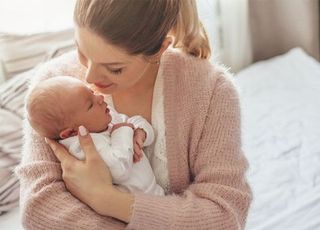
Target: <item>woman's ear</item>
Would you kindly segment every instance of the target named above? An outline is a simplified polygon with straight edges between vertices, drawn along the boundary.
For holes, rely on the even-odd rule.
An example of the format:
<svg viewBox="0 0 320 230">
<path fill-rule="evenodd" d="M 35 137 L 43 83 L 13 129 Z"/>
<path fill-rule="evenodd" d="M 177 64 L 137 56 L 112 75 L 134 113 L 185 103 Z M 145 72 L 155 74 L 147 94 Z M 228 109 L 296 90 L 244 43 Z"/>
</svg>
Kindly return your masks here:
<svg viewBox="0 0 320 230">
<path fill-rule="evenodd" d="M 61 139 L 65 139 L 72 136 L 76 136 L 78 133 L 78 131 L 74 129 L 70 128 L 65 128 L 67 129 L 62 130 L 59 135 Z"/>
<path fill-rule="evenodd" d="M 160 49 L 158 53 L 159 56 L 161 56 L 166 49 L 172 44 L 173 40 L 174 39 L 170 36 L 167 36 L 163 42 Z"/>
<path fill-rule="evenodd" d="M 159 64 L 160 62 L 161 57 L 162 55 L 172 43 L 173 42 L 173 38 L 171 36 L 167 36 L 163 42 L 160 49 L 157 53 L 153 55 L 149 58 L 149 62 L 155 64 Z"/>
</svg>

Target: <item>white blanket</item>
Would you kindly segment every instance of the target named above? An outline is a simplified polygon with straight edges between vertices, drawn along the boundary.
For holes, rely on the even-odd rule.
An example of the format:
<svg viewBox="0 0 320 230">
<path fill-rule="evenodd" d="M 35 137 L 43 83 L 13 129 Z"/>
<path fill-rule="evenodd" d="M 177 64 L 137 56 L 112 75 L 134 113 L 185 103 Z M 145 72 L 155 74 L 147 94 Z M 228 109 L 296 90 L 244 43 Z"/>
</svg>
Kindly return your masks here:
<svg viewBox="0 0 320 230">
<path fill-rule="evenodd" d="M 244 150 L 249 160 L 250 166 L 248 178 L 253 190 L 254 198 L 247 223 L 247 229 L 261 230 L 294 229 L 298 230 L 311 229 L 320 229 L 320 88 L 320 64 L 306 54 L 301 49 L 297 48 L 284 55 L 265 61 L 257 63 L 242 71 L 236 77 L 236 82 L 240 89 L 240 94 L 242 102 L 243 123 L 243 140 Z"/>
</svg>

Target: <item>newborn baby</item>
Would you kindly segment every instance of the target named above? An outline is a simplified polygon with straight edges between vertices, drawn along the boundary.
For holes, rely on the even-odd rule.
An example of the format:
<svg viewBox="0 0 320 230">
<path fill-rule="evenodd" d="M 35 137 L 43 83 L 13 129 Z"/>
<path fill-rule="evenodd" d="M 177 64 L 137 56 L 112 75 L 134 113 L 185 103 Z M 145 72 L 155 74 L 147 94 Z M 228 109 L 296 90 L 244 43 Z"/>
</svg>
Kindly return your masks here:
<svg viewBox="0 0 320 230">
<path fill-rule="evenodd" d="M 109 168 L 113 179 L 113 183 L 117 185 L 120 190 L 128 191 L 134 193 L 140 192 L 157 195 L 164 195 L 164 190 L 156 183 L 154 174 L 148 160 L 144 155 L 138 163 L 133 163 L 134 147 L 133 138 L 134 130 L 141 131 L 145 138 L 143 146 L 147 146 L 153 143 L 154 135 L 152 127 L 142 116 L 134 116 L 130 118 L 123 114 L 119 114 L 105 103 L 102 95 L 97 95 L 81 81 L 73 77 L 65 76 L 58 76 L 40 82 L 31 92 L 27 100 L 26 106 L 27 110 L 27 117 L 32 127 L 42 136 L 57 140 L 67 148 L 71 154 L 81 160 L 85 159 L 85 155 L 81 149 L 78 137 L 78 128 L 81 124 L 86 127 L 90 133 L 97 150 Z M 114 124 L 116 120 L 118 124 Z"/>
</svg>

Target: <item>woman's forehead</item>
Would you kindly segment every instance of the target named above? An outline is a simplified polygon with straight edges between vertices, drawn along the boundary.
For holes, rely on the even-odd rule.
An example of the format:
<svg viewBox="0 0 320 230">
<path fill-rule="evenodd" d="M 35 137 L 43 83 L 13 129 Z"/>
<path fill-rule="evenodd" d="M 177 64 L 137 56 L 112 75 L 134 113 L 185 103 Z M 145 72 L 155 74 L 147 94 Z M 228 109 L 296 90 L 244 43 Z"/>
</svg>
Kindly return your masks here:
<svg viewBox="0 0 320 230">
<path fill-rule="evenodd" d="M 129 55 L 126 51 L 116 46 L 109 43 L 98 35 L 88 29 L 84 28 L 76 27 L 75 30 L 75 41 L 78 48 L 83 55 L 87 58 L 91 60 L 96 63 L 104 63 L 125 62 L 129 62 L 127 61 L 134 56 Z"/>
</svg>

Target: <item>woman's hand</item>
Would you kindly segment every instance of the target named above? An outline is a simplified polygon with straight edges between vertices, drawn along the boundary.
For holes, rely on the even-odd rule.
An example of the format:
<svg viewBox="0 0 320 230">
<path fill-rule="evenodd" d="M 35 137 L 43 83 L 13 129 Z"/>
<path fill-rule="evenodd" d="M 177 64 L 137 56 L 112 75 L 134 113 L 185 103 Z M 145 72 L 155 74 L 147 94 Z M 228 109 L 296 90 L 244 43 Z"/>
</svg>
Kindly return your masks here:
<svg viewBox="0 0 320 230">
<path fill-rule="evenodd" d="M 113 217 L 128 223 L 131 217 L 132 208 L 134 201 L 134 196 L 129 193 L 120 192 L 113 186 L 111 174 L 108 167 L 100 156 L 95 147 L 91 137 L 83 126 L 79 126 L 79 139 L 81 147 L 85 155 L 85 160 L 81 161 L 72 156 L 63 146 L 55 141 L 48 139 L 45 140 L 50 146 L 56 156 L 61 163 L 62 171 L 62 177 L 68 190 L 76 197 L 88 205 L 99 214 Z"/>
<path fill-rule="evenodd" d="M 98 213 L 103 215 L 109 212 L 108 207 L 109 201 L 117 192 L 112 183 L 112 178 L 108 167 L 102 159 L 96 149 L 94 145 L 91 137 L 83 126 L 80 126 L 79 131 L 79 139 L 81 147 L 85 155 L 85 160 L 83 161 L 77 159 L 68 152 L 64 146 L 50 139 L 45 140 L 49 144 L 55 155 L 61 163 L 62 171 L 62 177 L 68 190 L 76 197 L 88 205 Z"/>
</svg>

